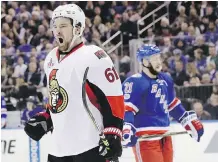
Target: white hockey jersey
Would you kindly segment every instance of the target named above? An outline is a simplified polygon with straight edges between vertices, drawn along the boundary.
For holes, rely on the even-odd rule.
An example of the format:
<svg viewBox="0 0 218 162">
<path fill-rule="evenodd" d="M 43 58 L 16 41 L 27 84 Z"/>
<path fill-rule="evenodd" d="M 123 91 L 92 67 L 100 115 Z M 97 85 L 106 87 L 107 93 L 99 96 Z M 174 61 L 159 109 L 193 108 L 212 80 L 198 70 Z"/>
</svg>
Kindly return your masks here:
<svg viewBox="0 0 218 162">
<path fill-rule="evenodd" d="M 83 105 L 82 96 L 82 85 L 85 69 L 89 66 L 89 71 L 87 76 L 88 82 L 86 85 L 87 99 L 88 105 L 97 121 L 102 128 L 111 127 L 122 129 L 122 126 L 124 114 L 124 103 L 121 82 L 118 75 L 115 70 L 112 62 L 108 55 L 100 48 L 93 45 L 87 46 L 82 43 L 72 49 L 61 61 L 58 48 L 54 48 L 47 56 L 44 63 L 44 68 L 47 76 L 49 99 L 48 110 L 49 108 L 54 128 L 51 134 L 51 139 L 49 149 L 49 154 L 59 157 L 79 154 L 98 146 L 99 138 L 99 133 L 93 124 Z"/>
</svg>

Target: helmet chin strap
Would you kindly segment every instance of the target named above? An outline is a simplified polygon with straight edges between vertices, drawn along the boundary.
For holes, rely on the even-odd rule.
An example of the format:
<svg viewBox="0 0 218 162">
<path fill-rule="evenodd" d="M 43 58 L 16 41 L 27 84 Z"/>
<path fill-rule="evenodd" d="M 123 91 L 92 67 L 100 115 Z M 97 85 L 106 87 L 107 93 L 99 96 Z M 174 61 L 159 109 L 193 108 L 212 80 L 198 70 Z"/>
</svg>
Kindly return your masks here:
<svg viewBox="0 0 218 162">
<path fill-rule="evenodd" d="M 76 35 L 76 31 L 75 33 L 76 28 L 74 26 L 73 31 L 73 37 L 71 42 L 67 50 L 63 52 L 69 52 L 73 47 L 73 45 L 75 41 L 79 36 Z"/>
<path fill-rule="evenodd" d="M 156 71 L 153 67 L 149 61 L 149 66 L 145 66 L 143 62 L 142 61 L 142 66 L 148 69 L 151 74 L 156 76 L 156 74 L 157 76 L 159 72 Z"/>
</svg>

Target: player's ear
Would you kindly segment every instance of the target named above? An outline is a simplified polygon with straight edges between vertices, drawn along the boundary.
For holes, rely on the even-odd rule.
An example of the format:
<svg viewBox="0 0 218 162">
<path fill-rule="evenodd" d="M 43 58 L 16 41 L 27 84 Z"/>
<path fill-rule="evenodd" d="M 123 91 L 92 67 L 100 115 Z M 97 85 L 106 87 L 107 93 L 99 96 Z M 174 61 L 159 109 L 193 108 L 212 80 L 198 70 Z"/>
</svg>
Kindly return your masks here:
<svg viewBox="0 0 218 162">
<path fill-rule="evenodd" d="M 147 59 L 143 59 L 142 61 L 143 65 L 147 67 L 148 65 L 149 67 L 149 63 Z"/>
</svg>

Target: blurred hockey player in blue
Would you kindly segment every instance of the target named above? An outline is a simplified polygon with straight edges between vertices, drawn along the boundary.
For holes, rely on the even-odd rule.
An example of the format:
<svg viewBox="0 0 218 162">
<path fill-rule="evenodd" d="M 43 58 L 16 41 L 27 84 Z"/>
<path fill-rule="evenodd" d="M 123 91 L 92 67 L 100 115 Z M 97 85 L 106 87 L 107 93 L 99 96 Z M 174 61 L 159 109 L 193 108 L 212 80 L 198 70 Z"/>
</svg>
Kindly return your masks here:
<svg viewBox="0 0 218 162">
<path fill-rule="evenodd" d="M 5 128 L 7 123 L 6 121 L 7 119 L 7 109 L 5 99 L 2 95 L 1 98 L 1 128 Z"/>
<path fill-rule="evenodd" d="M 186 130 L 190 132 L 190 136 L 199 142 L 202 135 L 203 135 L 204 131 L 202 123 L 198 120 L 195 111 L 186 111 L 182 105 L 181 102 L 176 96 L 174 89 L 174 84 L 172 79 L 169 75 L 162 72 L 162 62 L 160 49 L 154 45 L 143 45 L 137 52 L 137 58 L 142 66 L 142 72 L 134 75 L 126 79 L 123 83 L 123 88 L 125 103 L 125 111 L 126 109 L 123 131 L 123 145 L 127 147 L 133 147 L 133 151 L 137 162 L 173 162 L 173 157 L 172 140 L 170 136 L 162 138 L 149 139 L 145 141 L 137 141 L 138 137 L 145 135 L 159 134 L 163 134 L 169 131 L 170 122 L 169 115 L 179 122 Z"/>
</svg>

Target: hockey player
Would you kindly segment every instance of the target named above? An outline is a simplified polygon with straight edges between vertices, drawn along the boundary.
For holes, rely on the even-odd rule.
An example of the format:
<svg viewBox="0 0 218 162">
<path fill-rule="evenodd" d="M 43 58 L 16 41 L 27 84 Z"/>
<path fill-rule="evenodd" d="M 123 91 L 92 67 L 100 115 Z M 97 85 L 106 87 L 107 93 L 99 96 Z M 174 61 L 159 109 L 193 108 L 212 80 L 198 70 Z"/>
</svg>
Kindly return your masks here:
<svg viewBox="0 0 218 162">
<path fill-rule="evenodd" d="M 5 99 L 2 95 L 1 98 L 1 128 L 5 128 L 7 123 L 6 121 L 7 119 L 7 111 Z"/>
<path fill-rule="evenodd" d="M 124 114 L 124 102 L 121 82 L 110 58 L 101 48 L 93 45 L 87 46 L 82 43 L 82 36 L 85 25 L 85 17 L 84 13 L 80 7 L 74 4 L 68 4 L 57 7 L 53 12 L 51 25 L 54 36 L 59 46 L 55 48 L 45 58 L 44 69 L 47 77 L 49 98 L 48 110 L 44 113 L 40 113 L 35 116 L 26 123 L 25 132 L 33 139 L 37 141 L 45 134 L 50 131 L 52 132 L 50 137 L 51 141 L 49 148 L 48 162 L 106 162 L 106 160 L 114 160 L 121 156 L 122 150 L 121 140 Z M 105 137 L 105 140 L 100 139 L 99 134 L 83 105 L 82 94 L 82 86 L 84 73 L 87 67 L 90 67 L 87 76 L 87 81 L 85 86 L 88 105 L 93 115 L 100 126 Z"/>
<path fill-rule="evenodd" d="M 137 138 L 142 135 L 163 134 L 167 132 L 170 124 L 169 115 L 170 115 L 181 124 L 187 131 L 191 131 L 191 137 L 199 141 L 204 132 L 202 124 L 197 118 L 195 111 L 185 111 L 185 110 L 180 101 L 176 96 L 174 90 L 174 84 L 169 75 L 161 72 L 162 67 L 161 54 L 160 49 L 154 45 L 143 45 L 137 52 L 137 58 L 142 66 L 142 72 L 134 75 L 126 79 L 123 84 L 123 88 L 125 104 L 125 113 L 123 133 L 123 145 L 127 147 L 133 147 L 133 151 L 137 162 L 173 162 L 173 154 L 171 137 L 157 138 L 156 139 L 137 142 Z"/>
</svg>

